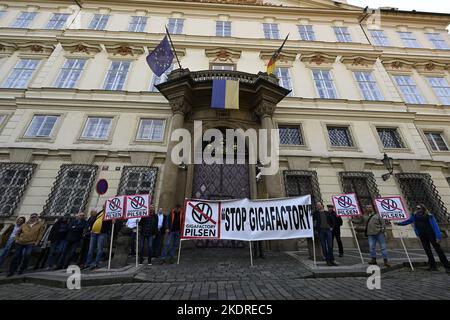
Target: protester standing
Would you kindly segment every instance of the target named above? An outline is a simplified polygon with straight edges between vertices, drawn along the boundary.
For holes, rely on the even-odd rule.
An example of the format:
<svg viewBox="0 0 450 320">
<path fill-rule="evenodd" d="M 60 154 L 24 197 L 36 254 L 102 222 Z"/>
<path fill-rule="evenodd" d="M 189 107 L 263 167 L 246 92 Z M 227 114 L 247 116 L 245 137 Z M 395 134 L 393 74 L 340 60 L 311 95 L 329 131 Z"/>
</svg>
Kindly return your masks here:
<svg viewBox="0 0 450 320">
<path fill-rule="evenodd" d="M 50 233 L 49 238 L 50 246 L 50 250 L 47 262 L 47 270 L 55 269 L 59 267 L 62 262 L 61 260 L 67 244 L 66 237 L 68 233 L 69 229 L 69 215 L 65 215 L 58 219 L 55 223 Z"/>
<path fill-rule="evenodd" d="M 161 257 L 161 264 L 166 263 L 166 260 L 168 253 L 170 257 L 169 263 L 174 263 L 175 252 L 178 246 L 180 238 L 181 224 L 181 219 L 183 211 L 180 205 L 178 203 L 173 210 L 172 208 L 171 216 L 168 220 L 168 225 L 165 231 L 167 235 L 163 251 Z"/>
<path fill-rule="evenodd" d="M 97 214 L 97 210 L 90 210 L 90 215 L 88 219 L 84 230 L 83 231 L 80 253 L 78 261 L 78 266 L 79 264 L 80 268 L 85 268 L 90 242 L 90 231 L 96 219 Z"/>
<path fill-rule="evenodd" d="M 395 223 L 396 225 L 405 226 L 413 223 L 415 232 L 419 238 L 428 257 L 429 271 L 438 271 L 437 265 L 431 248 L 432 245 L 447 273 L 450 273 L 450 265 L 448 260 L 439 243 L 443 239 L 436 219 L 423 204 L 418 204 L 416 207 L 416 212 L 408 219 L 404 221 Z"/>
<path fill-rule="evenodd" d="M 79 245 L 83 235 L 83 233 L 87 225 L 87 221 L 85 219 L 85 212 L 79 212 L 76 218 L 69 223 L 67 236 L 66 237 L 66 243 L 67 241 L 66 247 L 62 256 L 61 263 L 61 268 L 67 268 L 71 261 L 78 246 Z"/>
<path fill-rule="evenodd" d="M 139 250 L 140 264 L 143 264 L 144 258 L 144 250 L 145 244 L 147 244 L 148 252 L 148 265 L 152 265 L 152 251 L 153 241 L 157 232 L 157 226 L 158 222 L 157 220 L 157 216 L 151 211 L 150 216 L 141 218 L 139 222 Z"/>
<path fill-rule="evenodd" d="M 334 223 L 332 231 L 332 233 L 333 243 L 335 239 L 337 241 L 338 247 L 339 257 L 343 257 L 344 253 L 343 246 L 341 238 L 341 231 L 340 229 L 343 224 L 343 221 L 341 217 L 337 215 L 333 205 L 329 204 L 330 205 L 327 205 L 328 212 L 330 212 L 333 217 Z"/>
<path fill-rule="evenodd" d="M 5 242 L 6 243 L 2 243 L 3 248 L 1 249 L 0 258 L 0 266 L 2 265 L 8 255 L 10 251 L 13 247 L 15 243 L 17 233 L 22 225 L 25 223 L 26 219 L 23 217 L 19 217 L 14 225 L 10 225 L 6 231 L 4 236 Z"/>
<path fill-rule="evenodd" d="M 28 262 L 32 252 L 33 246 L 37 246 L 42 237 L 44 232 L 44 224 L 40 222 L 37 213 L 33 213 L 27 222 L 23 224 L 17 232 L 16 237 L 16 248 L 12 260 L 10 264 L 9 272 L 7 276 L 10 277 L 14 275 L 18 269 L 18 274 L 22 274 L 26 269 L 28 265 Z"/>
<path fill-rule="evenodd" d="M 108 238 L 108 233 L 109 235 L 112 225 L 110 220 L 103 221 L 104 215 L 104 209 L 97 214 L 90 230 L 90 238 L 89 249 L 87 257 L 87 262 L 85 268 L 89 267 L 88 268 L 92 270 L 99 267 L 99 264 L 104 252 L 104 246 L 105 242 Z M 96 251 L 95 260 L 94 258 L 94 254 Z"/>
<path fill-rule="evenodd" d="M 365 212 L 368 217 L 366 224 L 365 230 L 365 234 L 368 238 L 370 251 L 371 261 L 368 263 L 371 265 L 377 265 L 377 259 L 376 246 L 378 242 L 380 244 L 382 256 L 384 261 L 384 266 L 390 267 L 388 260 L 388 254 L 386 246 L 385 238 L 385 234 L 386 226 L 384 221 L 381 216 L 374 212 L 372 205 L 369 204 L 365 206 Z"/>
<path fill-rule="evenodd" d="M 131 256 L 135 256 L 136 254 L 136 244 L 137 234 L 137 230 L 139 219 L 133 218 L 132 219 L 128 219 L 126 222 L 126 227 L 127 227 L 132 230 L 131 237 L 131 247 L 130 254 Z"/>
<path fill-rule="evenodd" d="M 164 213 L 163 209 L 161 208 L 160 207 L 156 216 L 157 224 L 157 228 L 155 236 L 153 242 L 153 247 L 152 245 L 153 251 L 153 257 L 161 257 L 162 245 L 166 227 L 168 224 L 168 218 Z"/>
<path fill-rule="evenodd" d="M 328 266 L 335 266 L 337 265 L 334 261 L 332 234 L 334 223 L 335 225 L 333 215 L 329 211 L 325 211 L 322 203 L 317 201 L 316 206 L 317 210 L 313 213 L 313 219 L 315 223 L 315 226 L 318 231 L 320 242 L 322 247 L 322 251 L 325 259 Z"/>
</svg>

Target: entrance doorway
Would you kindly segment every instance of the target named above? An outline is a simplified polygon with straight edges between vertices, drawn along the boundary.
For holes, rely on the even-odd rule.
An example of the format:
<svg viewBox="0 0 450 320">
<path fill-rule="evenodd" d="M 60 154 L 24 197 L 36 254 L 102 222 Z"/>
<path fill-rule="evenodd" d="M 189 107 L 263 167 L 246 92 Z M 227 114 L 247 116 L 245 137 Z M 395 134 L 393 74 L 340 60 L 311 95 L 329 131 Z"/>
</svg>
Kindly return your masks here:
<svg viewBox="0 0 450 320">
<path fill-rule="evenodd" d="M 192 195 L 193 198 L 210 200 L 222 200 L 246 198 L 250 198 L 250 185 L 249 176 L 248 153 L 246 146 L 244 154 L 238 154 L 237 149 L 236 140 L 233 145 L 233 150 L 226 150 L 234 153 L 234 164 L 225 164 L 225 157 L 226 153 L 222 151 L 224 164 L 209 164 L 203 163 L 194 165 Z M 246 247 L 246 242 L 226 240 L 199 240 L 194 244 L 198 247 L 223 247 L 242 248 Z M 226 128 L 218 128 L 222 133 L 223 139 L 219 144 L 226 149 L 226 137 L 225 132 Z M 203 142 L 202 151 L 212 147 L 211 143 L 215 140 Z M 238 164 L 236 159 L 245 159 L 245 164 Z"/>
</svg>

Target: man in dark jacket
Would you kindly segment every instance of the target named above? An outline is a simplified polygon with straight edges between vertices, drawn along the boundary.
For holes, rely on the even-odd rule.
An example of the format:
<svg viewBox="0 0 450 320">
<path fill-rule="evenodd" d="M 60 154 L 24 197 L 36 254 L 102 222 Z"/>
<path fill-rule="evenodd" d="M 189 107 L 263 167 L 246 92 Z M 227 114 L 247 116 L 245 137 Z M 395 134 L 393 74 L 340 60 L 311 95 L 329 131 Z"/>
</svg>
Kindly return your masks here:
<svg viewBox="0 0 450 320">
<path fill-rule="evenodd" d="M 80 243 L 81 239 L 82 239 L 83 233 L 87 225 L 87 221 L 85 219 L 85 212 L 80 212 L 74 220 L 69 223 L 69 230 L 66 237 L 67 244 L 61 260 L 62 264 L 60 267 L 67 268 L 70 263 L 77 248 Z"/>
<path fill-rule="evenodd" d="M 97 211 L 96 210 L 92 210 L 91 209 L 89 218 L 87 220 L 85 228 L 83 231 L 80 253 L 78 261 L 78 266 L 79 264 L 80 268 L 84 268 L 86 263 L 88 251 L 89 251 L 90 237 L 90 231 L 95 220 L 97 215 Z"/>
<path fill-rule="evenodd" d="M 64 252 L 67 244 L 66 237 L 69 230 L 68 228 L 69 224 L 69 216 L 67 214 L 57 220 L 54 225 L 49 235 L 48 239 L 51 245 L 47 262 L 47 270 L 51 270 L 56 267 L 56 268 L 62 263 L 61 259 Z"/>
<path fill-rule="evenodd" d="M 334 224 L 334 220 L 333 215 L 329 212 L 324 210 L 323 204 L 317 201 L 316 206 L 317 210 L 313 213 L 313 219 L 315 227 L 318 232 L 323 254 L 325 259 L 328 266 L 336 266 L 334 261 L 333 248 L 333 243 L 332 232 Z"/>
<path fill-rule="evenodd" d="M 139 250 L 140 264 L 143 264 L 144 258 L 144 247 L 147 243 L 148 251 L 148 265 L 152 265 L 151 260 L 152 256 L 152 252 L 153 240 L 157 232 L 157 216 L 151 211 L 150 216 L 142 218 L 139 223 Z"/>
<path fill-rule="evenodd" d="M 171 256 L 169 262 L 172 263 L 174 262 L 175 252 L 178 246 L 180 238 L 181 224 L 183 211 L 180 205 L 178 203 L 172 211 L 171 215 L 168 220 L 168 225 L 166 229 L 166 233 L 167 235 L 163 251 L 161 257 L 161 263 L 164 264 L 168 254 Z"/>
<path fill-rule="evenodd" d="M 334 220 L 334 223 L 332 232 L 333 242 L 335 238 L 338 245 L 339 253 L 339 257 L 343 257 L 344 252 L 343 250 L 343 246 L 341 238 L 341 234 L 340 229 L 343 224 L 343 221 L 341 217 L 337 215 L 333 205 L 329 204 L 328 206 L 327 204 L 328 213 L 329 211 L 332 215 Z"/>
<path fill-rule="evenodd" d="M 152 249 L 153 253 L 153 257 L 158 257 L 161 255 L 163 239 L 165 232 L 166 227 L 168 223 L 168 218 L 166 214 L 165 216 L 163 209 L 159 207 L 158 213 L 157 213 L 155 218 L 157 222 L 156 226 L 157 226 L 155 237 L 154 237 Z"/>
</svg>

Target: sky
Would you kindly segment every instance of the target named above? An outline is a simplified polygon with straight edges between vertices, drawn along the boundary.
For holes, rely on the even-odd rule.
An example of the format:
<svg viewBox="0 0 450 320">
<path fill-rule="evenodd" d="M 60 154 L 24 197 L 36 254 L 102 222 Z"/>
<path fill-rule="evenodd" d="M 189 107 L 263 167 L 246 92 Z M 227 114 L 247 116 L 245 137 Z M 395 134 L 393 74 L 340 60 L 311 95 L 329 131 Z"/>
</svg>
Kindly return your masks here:
<svg viewBox="0 0 450 320">
<path fill-rule="evenodd" d="M 368 6 L 371 8 L 375 8 L 387 6 L 391 7 L 395 7 L 401 10 L 412 10 L 428 12 L 433 12 L 450 13 L 450 0 L 348 0 L 348 3 L 362 7 Z"/>
</svg>

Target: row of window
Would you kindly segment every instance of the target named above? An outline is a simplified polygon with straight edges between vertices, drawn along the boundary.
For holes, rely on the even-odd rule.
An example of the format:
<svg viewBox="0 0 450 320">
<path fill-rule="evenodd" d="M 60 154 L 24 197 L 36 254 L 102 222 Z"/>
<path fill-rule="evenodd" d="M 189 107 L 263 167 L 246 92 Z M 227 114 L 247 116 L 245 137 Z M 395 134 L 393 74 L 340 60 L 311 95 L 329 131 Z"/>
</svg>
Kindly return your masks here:
<svg viewBox="0 0 450 320">
<path fill-rule="evenodd" d="M 110 136 L 113 121 L 113 117 L 88 117 L 80 137 L 80 139 L 91 140 L 108 140 Z M 24 134 L 24 138 L 50 138 L 59 118 L 59 115 L 34 115 Z M 139 120 L 139 124 L 136 136 L 137 141 L 163 142 L 164 137 L 165 121 L 161 119 L 151 119 L 143 118 Z M 355 147 L 355 143 L 352 137 L 351 132 L 348 126 L 336 126 L 328 125 L 327 129 L 329 141 L 332 147 Z M 304 146 L 305 142 L 301 127 L 297 125 L 279 125 L 280 145 L 289 145 Z M 385 149 L 398 149 L 407 148 L 397 128 L 382 128 L 378 127 L 377 131 L 380 141 Z M 448 151 L 450 150 L 441 132 L 425 131 L 424 134 L 430 146 L 433 151 Z M 0 115 L 0 126 L 6 118 L 6 115 Z"/>
<path fill-rule="evenodd" d="M 38 66 L 40 60 L 36 59 L 20 59 L 2 85 L 5 88 L 26 88 L 29 82 Z M 75 88 L 80 77 L 86 65 L 86 59 L 67 59 L 64 64 L 54 84 L 54 87 L 61 88 Z M 130 60 L 115 60 L 112 61 L 103 84 L 103 89 L 108 90 L 123 90 L 131 64 Z M 354 71 L 354 77 L 362 96 L 364 100 L 380 101 L 385 100 L 371 71 Z M 323 99 L 338 99 L 338 94 L 330 70 L 318 69 L 312 69 L 312 74 L 318 96 Z M 425 104 L 426 100 L 421 93 L 410 75 L 394 75 L 393 78 L 402 95 L 405 102 L 409 104 Z M 450 87 L 448 82 L 444 77 L 432 76 L 427 76 L 426 79 L 440 101 L 444 105 L 450 105 Z M 287 89 L 291 90 L 293 86 L 288 68 L 284 67 L 280 67 L 275 69 L 275 74 L 279 79 L 279 84 Z M 153 77 L 149 90 L 155 92 L 157 91 L 155 85 L 165 81 L 168 75 L 172 70 L 172 66 L 160 77 Z M 234 65 L 214 64 L 210 67 L 214 70 L 234 70 Z"/>
<path fill-rule="evenodd" d="M 21 12 L 10 27 L 17 28 L 29 28 L 37 13 L 35 12 Z M 92 30 L 105 30 L 110 17 L 108 14 L 94 14 L 88 26 Z M 148 18 L 143 16 L 132 16 L 128 27 L 128 31 L 133 32 L 144 32 L 146 28 Z M 69 14 L 55 13 L 49 21 L 46 27 L 48 29 L 63 29 L 66 25 Z M 412 32 L 397 31 L 397 32 L 405 47 L 412 48 L 421 48 L 421 46 Z M 263 23 L 263 34 L 266 39 L 280 39 L 280 33 L 277 23 Z M 298 29 L 300 40 L 309 41 L 316 41 L 316 36 L 312 25 L 298 25 Z M 438 33 L 426 33 L 428 39 L 434 48 L 448 50 L 449 46 L 443 37 Z M 369 30 L 375 45 L 382 46 L 390 46 L 391 44 L 388 37 L 385 34 L 383 30 Z M 216 36 L 225 37 L 231 37 L 231 21 L 216 21 Z M 333 27 L 337 42 L 353 42 L 352 37 L 347 27 Z M 169 18 L 168 25 L 169 32 L 173 34 L 183 34 L 184 19 L 174 18 Z"/>
<path fill-rule="evenodd" d="M 351 148 L 356 146 L 349 127 L 347 126 L 338 126 L 328 125 L 327 128 L 329 142 L 332 147 L 338 147 Z M 280 144 L 282 145 L 305 146 L 306 145 L 302 131 L 301 126 L 295 125 L 280 125 L 279 128 Z M 380 142 L 385 149 L 400 149 L 407 148 L 397 128 L 388 128 L 378 127 L 376 128 Z M 430 146 L 433 151 L 450 151 L 448 145 L 441 132 L 429 131 L 424 131 L 424 134 Z"/>
<path fill-rule="evenodd" d="M 80 139 L 91 140 L 106 140 L 110 137 L 113 121 L 113 117 L 88 117 L 81 134 Z M 52 133 L 56 125 L 59 120 L 60 116 L 56 115 L 34 115 L 24 134 L 23 138 L 48 138 L 52 136 Z M 165 120 L 159 119 L 152 119 L 140 118 L 136 136 L 136 140 L 140 141 L 163 142 L 165 124 Z M 7 117 L 4 115 L 0 115 L 0 121 L 4 121 Z"/>
</svg>

